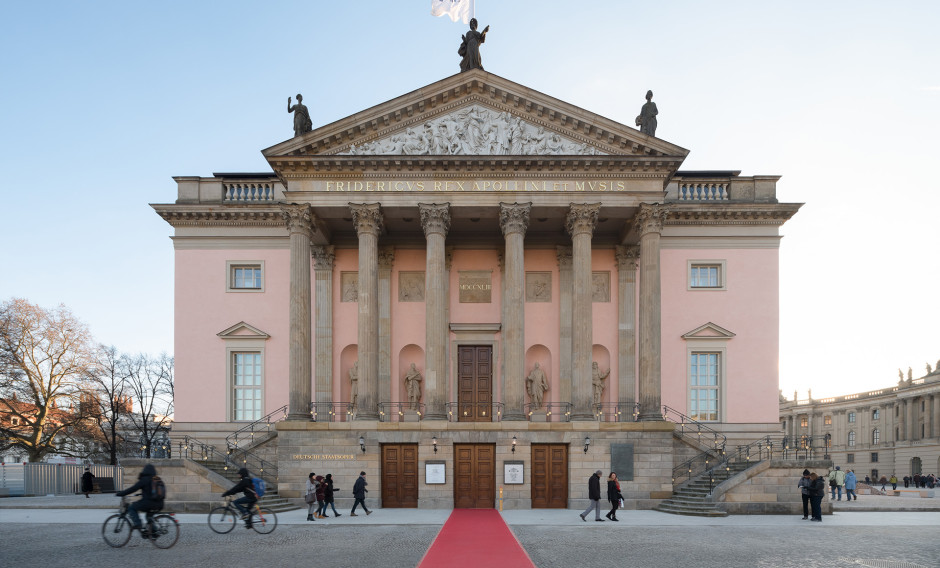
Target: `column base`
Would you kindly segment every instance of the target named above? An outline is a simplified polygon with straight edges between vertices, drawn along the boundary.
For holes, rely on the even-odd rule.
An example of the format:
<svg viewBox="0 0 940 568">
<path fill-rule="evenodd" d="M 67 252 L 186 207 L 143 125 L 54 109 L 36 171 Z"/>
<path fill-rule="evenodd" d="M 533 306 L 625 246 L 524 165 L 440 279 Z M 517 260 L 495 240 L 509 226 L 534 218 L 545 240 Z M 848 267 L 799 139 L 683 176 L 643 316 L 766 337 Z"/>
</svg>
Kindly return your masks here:
<svg viewBox="0 0 940 568">
<path fill-rule="evenodd" d="M 309 413 L 297 413 L 293 414 L 289 413 L 285 419 L 285 420 L 290 421 L 313 421 L 313 419 Z"/>
<path fill-rule="evenodd" d="M 597 419 L 593 412 L 581 413 L 574 411 L 570 417 L 570 421 L 597 421 Z"/>
<path fill-rule="evenodd" d="M 638 416 L 637 421 L 643 422 L 648 421 L 655 421 L 664 422 L 665 420 L 662 414 L 658 413 L 643 413 L 641 412 Z"/>
<path fill-rule="evenodd" d="M 522 413 L 504 413 L 502 416 L 502 421 L 527 421 L 527 416 Z"/>
</svg>

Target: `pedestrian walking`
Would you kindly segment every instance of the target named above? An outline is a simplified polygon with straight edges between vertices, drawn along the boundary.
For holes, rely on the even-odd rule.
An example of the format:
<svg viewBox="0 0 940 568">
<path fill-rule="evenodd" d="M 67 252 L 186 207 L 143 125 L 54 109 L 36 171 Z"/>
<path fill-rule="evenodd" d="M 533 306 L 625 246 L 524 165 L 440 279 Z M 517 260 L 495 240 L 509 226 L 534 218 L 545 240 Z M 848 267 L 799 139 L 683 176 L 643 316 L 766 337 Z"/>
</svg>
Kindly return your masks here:
<svg viewBox="0 0 940 568">
<path fill-rule="evenodd" d="M 325 476 L 324 483 L 324 504 L 322 512 L 322 516 L 326 519 L 327 506 L 331 507 L 335 517 L 341 516 L 341 514 L 336 510 L 334 500 L 334 493 L 340 489 L 335 488 L 331 472 Z"/>
<path fill-rule="evenodd" d="M 81 490 L 84 494 L 86 498 L 90 498 L 89 493 L 93 492 L 94 488 L 94 482 L 95 476 L 91 472 L 89 467 L 85 467 L 84 473 L 81 478 Z"/>
<path fill-rule="evenodd" d="M 812 516 L 811 521 L 821 522 L 821 502 L 826 493 L 826 488 L 824 479 L 815 473 L 810 473 L 811 487 L 811 502 Z"/>
<path fill-rule="evenodd" d="M 838 500 L 841 501 L 843 486 L 844 488 L 845 477 L 845 473 L 842 471 L 840 466 L 836 466 L 834 470 L 829 473 L 828 478 L 831 491 L 831 499 L 836 500 L 836 494 L 838 490 Z"/>
<path fill-rule="evenodd" d="M 846 473 L 845 480 L 845 485 L 846 497 L 847 501 L 857 500 L 856 488 L 857 486 L 857 479 L 854 470 L 850 470 Z"/>
<path fill-rule="evenodd" d="M 812 486 L 811 475 L 809 469 L 804 469 L 801 477 L 798 483 L 798 487 L 801 491 L 803 514 L 802 520 L 806 520 L 810 518 L 810 505 Z"/>
<path fill-rule="evenodd" d="M 896 475 L 897 474 L 892 474 L 891 479 L 890 477 L 889 481 L 892 485 L 892 490 L 897 490 L 898 479 Z"/>
<path fill-rule="evenodd" d="M 323 476 L 316 476 L 316 482 L 315 499 L 317 503 L 317 509 L 314 515 L 315 518 L 319 518 L 321 519 L 326 518 L 325 512 L 326 508 L 325 496 L 326 490 L 326 484 Z"/>
<path fill-rule="evenodd" d="M 364 502 L 365 494 L 369 491 L 366 489 L 367 483 L 365 477 L 367 472 L 361 471 L 359 477 L 356 481 L 353 488 L 353 495 L 355 500 L 350 516 L 358 516 L 355 512 L 357 506 L 361 504 L 367 515 L 370 515 L 372 511 L 368 510 Z"/>
<path fill-rule="evenodd" d="M 590 503 L 587 509 L 579 515 L 582 521 L 586 521 L 586 517 L 593 507 L 595 511 L 595 521 L 602 522 L 605 520 L 600 517 L 600 477 L 602 474 L 602 470 L 597 470 L 589 479 L 588 483 L 589 489 L 589 495 Z"/>
<path fill-rule="evenodd" d="M 616 517 L 616 512 L 620 505 L 622 497 L 619 481 L 618 482 L 616 472 L 611 472 L 608 478 L 607 485 L 607 497 L 612 506 L 611 510 L 606 515 L 607 518 L 612 521 L 619 521 Z"/>
<path fill-rule="evenodd" d="M 318 511 L 317 498 L 317 478 L 315 472 L 311 472 L 308 476 L 306 484 L 305 501 L 308 507 L 307 521 L 316 521 L 316 511 Z"/>
</svg>

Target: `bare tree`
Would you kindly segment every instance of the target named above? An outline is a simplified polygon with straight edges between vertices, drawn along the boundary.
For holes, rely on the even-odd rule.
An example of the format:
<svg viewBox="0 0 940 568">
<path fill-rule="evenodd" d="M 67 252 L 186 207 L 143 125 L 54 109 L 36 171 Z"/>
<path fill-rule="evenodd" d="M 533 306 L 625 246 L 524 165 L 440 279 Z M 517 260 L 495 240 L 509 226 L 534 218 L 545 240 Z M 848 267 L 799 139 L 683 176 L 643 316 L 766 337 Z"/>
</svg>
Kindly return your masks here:
<svg viewBox="0 0 940 568">
<path fill-rule="evenodd" d="M 10 419 L 0 422 L 0 451 L 14 446 L 25 450 L 30 462 L 40 461 L 50 453 L 71 454 L 69 443 L 74 428 L 81 425 L 83 419 L 78 402 L 82 386 L 92 362 L 91 337 L 86 325 L 75 317 L 64 305 L 48 310 L 17 297 L 0 304 L 0 412 Z"/>
<path fill-rule="evenodd" d="M 164 353 L 157 357 L 150 357 L 143 354 L 126 359 L 126 387 L 134 402 L 135 411 L 128 416 L 134 429 L 138 433 L 144 457 L 151 458 L 156 444 L 168 430 L 172 422 L 173 400 L 174 358 Z"/>
<path fill-rule="evenodd" d="M 83 415 L 87 416 L 86 423 L 90 425 L 89 435 L 103 446 L 111 465 L 117 465 L 117 457 L 125 445 L 125 437 L 133 410 L 133 405 L 127 380 L 129 364 L 128 358 L 124 355 L 120 355 L 114 346 L 99 345 L 95 354 L 95 364 L 90 370 L 88 380 L 88 390 L 82 396 Z"/>
</svg>

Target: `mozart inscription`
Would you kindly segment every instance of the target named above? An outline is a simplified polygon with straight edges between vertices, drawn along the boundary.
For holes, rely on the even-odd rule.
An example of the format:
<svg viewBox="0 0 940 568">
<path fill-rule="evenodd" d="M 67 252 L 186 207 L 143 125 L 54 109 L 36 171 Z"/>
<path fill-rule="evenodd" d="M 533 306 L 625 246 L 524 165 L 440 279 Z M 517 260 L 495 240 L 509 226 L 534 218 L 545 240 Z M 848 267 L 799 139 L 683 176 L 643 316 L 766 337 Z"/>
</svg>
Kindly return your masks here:
<svg viewBox="0 0 940 568">
<path fill-rule="evenodd" d="M 492 271 L 459 271 L 459 303 L 491 303 L 492 275 Z"/>
</svg>

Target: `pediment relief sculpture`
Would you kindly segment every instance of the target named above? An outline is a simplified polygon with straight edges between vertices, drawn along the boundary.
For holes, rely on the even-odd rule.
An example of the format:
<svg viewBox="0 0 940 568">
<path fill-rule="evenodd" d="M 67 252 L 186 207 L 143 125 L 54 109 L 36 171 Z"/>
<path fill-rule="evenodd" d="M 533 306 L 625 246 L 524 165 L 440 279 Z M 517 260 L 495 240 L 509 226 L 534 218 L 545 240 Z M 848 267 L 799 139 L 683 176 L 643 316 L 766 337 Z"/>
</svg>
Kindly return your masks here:
<svg viewBox="0 0 940 568">
<path fill-rule="evenodd" d="M 345 154 L 352 155 L 604 155 L 605 153 L 590 145 L 572 140 L 506 112 L 501 112 L 478 105 L 472 105 L 443 116 L 438 117 L 387 137 L 351 147 Z"/>
</svg>

